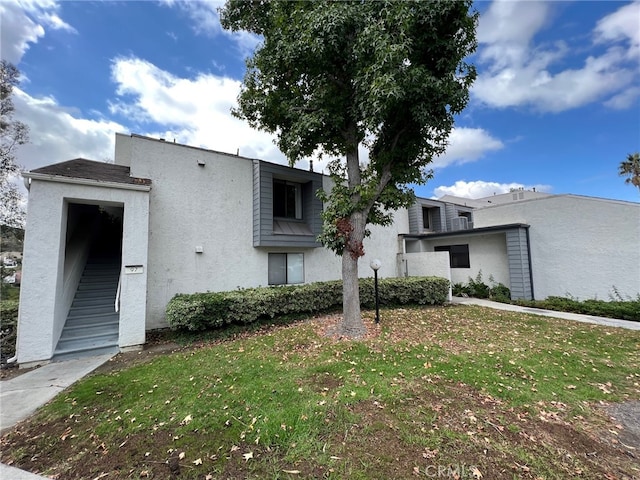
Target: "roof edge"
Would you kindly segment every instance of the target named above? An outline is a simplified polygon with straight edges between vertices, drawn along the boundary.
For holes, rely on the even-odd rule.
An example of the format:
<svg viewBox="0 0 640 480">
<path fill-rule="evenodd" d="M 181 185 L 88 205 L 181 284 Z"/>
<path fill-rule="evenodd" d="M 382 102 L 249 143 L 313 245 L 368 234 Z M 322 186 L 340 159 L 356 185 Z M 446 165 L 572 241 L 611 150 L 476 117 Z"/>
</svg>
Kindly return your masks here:
<svg viewBox="0 0 640 480">
<path fill-rule="evenodd" d="M 122 183 L 116 182 L 102 181 L 91 179 L 64 176 L 29 172 L 23 172 L 22 175 L 25 179 L 47 181 L 62 183 L 113 188 L 128 190 L 142 191 L 149 192 L 151 189 L 151 185 Z"/>
</svg>

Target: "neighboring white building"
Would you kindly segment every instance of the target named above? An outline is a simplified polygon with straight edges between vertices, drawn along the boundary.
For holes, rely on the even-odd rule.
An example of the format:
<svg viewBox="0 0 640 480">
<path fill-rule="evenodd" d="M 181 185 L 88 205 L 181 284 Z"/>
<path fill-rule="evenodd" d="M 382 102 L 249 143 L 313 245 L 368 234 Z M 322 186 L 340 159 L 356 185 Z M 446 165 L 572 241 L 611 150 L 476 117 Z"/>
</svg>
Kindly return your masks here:
<svg viewBox="0 0 640 480">
<path fill-rule="evenodd" d="M 330 188 L 330 180 L 321 174 L 227 154 L 134 135 L 116 135 L 115 165 L 79 159 L 48 166 L 24 174 L 30 185 L 17 348 L 19 364 L 28 365 L 88 349 L 137 347 L 144 343 L 146 330 L 166 327 L 165 307 L 174 294 L 340 279 L 341 259 L 317 243 L 322 205 L 314 192 Z M 381 276 L 438 275 L 462 283 L 481 272 L 510 287 L 515 298 L 537 298 L 568 293 L 576 296 L 604 298 L 614 285 L 625 296 L 640 293 L 640 204 L 524 191 L 526 198 L 468 200 L 452 198 L 448 201 L 419 199 L 412 207 L 395 212 L 391 227 L 374 227 L 364 245 L 366 254 L 360 263 L 360 276 L 372 276 L 368 264 L 373 257 L 382 260 Z"/>
</svg>

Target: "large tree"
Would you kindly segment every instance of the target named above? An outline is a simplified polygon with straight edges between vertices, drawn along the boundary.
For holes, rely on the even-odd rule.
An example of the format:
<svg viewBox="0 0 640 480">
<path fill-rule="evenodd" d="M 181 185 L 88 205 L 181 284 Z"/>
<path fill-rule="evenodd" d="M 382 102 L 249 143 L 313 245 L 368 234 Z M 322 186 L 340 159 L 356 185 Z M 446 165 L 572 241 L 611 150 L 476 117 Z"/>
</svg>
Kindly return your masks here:
<svg viewBox="0 0 640 480">
<path fill-rule="evenodd" d="M 22 196 L 17 187 L 12 181 L 20 170 L 15 160 L 15 149 L 28 141 L 28 127 L 23 123 L 13 119 L 14 109 L 12 97 L 14 87 L 18 85 L 20 73 L 14 65 L 2 59 L 0 65 L 0 225 L 23 228 L 24 222 L 24 211 L 21 205 Z"/>
<path fill-rule="evenodd" d="M 640 153 L 637 152 L 632 154 L 628 154 L 627 159 L 621 162 L 619 166 L 619 175 L 629 177 L 625 179 L 625 183 L 634 185 L 640 189 Z"/>
<path fill-rule="evenodd" d="M 477 14 L 471 11 L 471 1 L 267 1 L 229 0 L 221 11 L 222 26 L 233 31 L 246 30 L 262 36 L 262 42 L 247 63 L 247 69 L 235 114 L 254 127 L 276 134 L 278 145 L 292 164 L 319 151 L 334 158 L 329 165 L 336 185 L 325 199 L 323 243 L 341 256 L 344 300 L 341 334 L 359 337 L 364 331 L 360 310 L 358 283 L 358 259 L 364 254 L 363 240 L 367 234 L 366 224 L 385 225 L 391 223 L 393 210 L 410 204 L 414 198 L 410 185 L 423 183 L 430 174 L 426 169 L 434 157 L 444 152 L 455 117 L 467 105 L 470 87 L 476 75 L 475 68 L 464 60 L 475 50 Z M 358 151 L 359 144 L 369 149 L 369 162 L 361 163 Z"/>
</svg>

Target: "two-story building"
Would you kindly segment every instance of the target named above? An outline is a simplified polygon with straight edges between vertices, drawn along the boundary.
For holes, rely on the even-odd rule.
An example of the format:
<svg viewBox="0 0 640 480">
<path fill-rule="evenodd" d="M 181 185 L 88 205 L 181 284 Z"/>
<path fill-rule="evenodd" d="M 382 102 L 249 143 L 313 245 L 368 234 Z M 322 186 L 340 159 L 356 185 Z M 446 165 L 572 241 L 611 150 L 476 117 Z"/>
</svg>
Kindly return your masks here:
<svg viewBox="0 0 640 480">
<path fill-rule="evenodd" d="M 141 136 L 117 134 L 114 164 L 76 159 L 39 168 L 24 174 L 29 187 L 29 203 L 25 238 L 18 338 L 18 362 L 25 366 L 86 350 L 136 347 L 144 344 L 146 330 L 165 327 L 165 306 L 175 294 L 311 282 L 341 278 L 340 258 L 317 243 L 323 206 L 315 192 L 331 188 L 330 179 L 323 174 Z M 640 204 L 566 195 L 551 195 L 534 192 L 518 192 L 477 200 L 452 198 L 436 200 L 418 198 L 413 207 L 396 211 L 391 227 L 373 227 L 371 236 L 365 240 L 365 257 L 360 260 L 360 276 L 371 276 L 370 259 L 382 260 L 381 276 L 441 275 L 453 282 L 465 282 L 480 271 L 511 288 L 513 298 L 539 298 L 566 293 L 585 298 L 605 298 L 612 287 L 632 297 L 640 292 Z"/>
</svg>

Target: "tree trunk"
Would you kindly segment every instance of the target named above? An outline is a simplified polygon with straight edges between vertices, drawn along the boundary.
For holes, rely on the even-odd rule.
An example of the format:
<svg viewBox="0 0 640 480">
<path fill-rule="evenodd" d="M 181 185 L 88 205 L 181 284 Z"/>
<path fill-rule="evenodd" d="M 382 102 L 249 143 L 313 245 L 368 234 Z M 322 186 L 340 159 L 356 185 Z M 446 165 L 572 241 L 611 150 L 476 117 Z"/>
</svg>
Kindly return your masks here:
<svg viewBox="0 0 640 480">
<path fill-rule="evenodd" d="M 366 212 L 355 210 L 349 217 L 349 232 L 346 245 L 342 255 L 343 305 L 343 319 L 338 328 L 339 333 L 345 336 L 355 338 L 363 336 L 365 329 L 361 316 L 359 293 L 358 260 L 364 253 L 362 242 L 363 242 L 367 216 Z M 352 192 L 350 200 L 353 206 L 359 205 L 361 196 L 355 188 L 361 185 L 361 174 L 359 162 L 357 130 L 356 125 L 352 124 L 345 133 L 351 148 L 346 154 L 347 176 L 348 185 Z"/>
<path fill-rule="evenodd" d="M 359 256 L 349 248 L 343 253 L 342 260 L 343 300 L 343 317 L 342 322 L 339 327 L 339 333 L 344 336 L 352 338 L 358 338 L 363 336 L 366 330 L 361 316 L 359 292 L 358 263 Z M 362 212 L 355 212 L 350 216 L 350 221 L 353 231 L 351 232 L 350 241 L 354 248 L 360 251 L 364 236 L 365 224 Z"/>
</svg>

